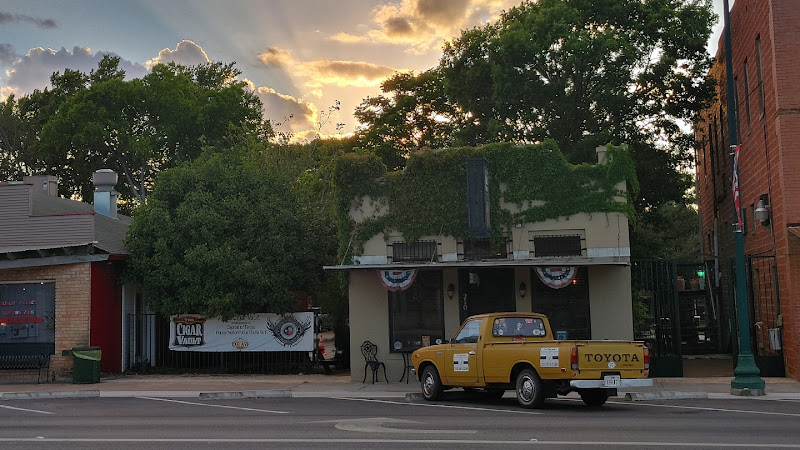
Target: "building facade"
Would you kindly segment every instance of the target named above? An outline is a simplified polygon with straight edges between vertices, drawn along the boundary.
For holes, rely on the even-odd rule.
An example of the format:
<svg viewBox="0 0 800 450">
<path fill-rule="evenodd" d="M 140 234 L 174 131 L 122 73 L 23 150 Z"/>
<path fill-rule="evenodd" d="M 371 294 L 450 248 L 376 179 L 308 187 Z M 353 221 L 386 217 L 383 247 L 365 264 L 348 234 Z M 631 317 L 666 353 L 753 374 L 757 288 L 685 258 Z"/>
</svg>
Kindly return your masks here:
<svg viewBox="0 0 800 450">
<path fill-rule="evenodd" d="M 71 373 L 73 360 L 66 352 L 75 347 L 97 346 L 101 348 L 102 356 L 100 369 L 104 372 L 121 372 L 123 368 L 125 313 L 132 310 L 135 300 L 135 290 L 121 282 L 120 276 L 127 253 L 122 242 L 132 219 L 116 213 L 116 196 L 112 189 L 117 176 L 108 170 L 94 177 L 98 188 L 93 205 L 59 197 L 57 190 L 58 178 L 51 176 L 26 177 L 22 182 L 0 182 L 0 303 L 0 351 L 4 354 L 36 353 L 50 355 L 48 379 L 62 379 Z"/>
<path fill-rule="evenodd" d="M 781 376 L 785 373 L 797 379 L 800 374 L 800 209 L 800 90 L 795 86 L 800 74 L 800 8 L 795 0 L 737 0 L 730 11 L 735 105 L 738 144 L 739 191 L 747 265 L 746 269 L 753 354 L 763 376 Z M 714 288 L 722 306 L 732 309 L 735 302 L 733 224 L 739 222 L 734 213 L 733 172 L 728 118 L 724 36 L 719 37 L 719 46 L 710 75 L 717 79 L 717 96 L 713 104 L 705 110 L 695 128 L 698 147 L 696 158 L 696 179 L 700 211 L 703 252 L 715 266 Z M 736 352 L 736 329 L 728 329 L 731 351 Z"/>
<path fill-rule="evenodd" d="M 537 221 L 515 220 L 513 226 L 502 228 L 503 243 L 499 249 L 491 247 L 486 239 L 439 234 L 424 235 L 412 241 L 391 226 L 373 235 L 338 266 L 330 266 L 325 269 L 347 271 L 349 292 L 350 364 L 353 381 L 363 380 L 365 363 L 360 347 L 365 340 L 377 344 L 377 359 L 385 363 L 389 379 L 399 380 L 403 376 L 409 353 L 419 347 L 451 339 L 467 316 L 504 310 L 547 313 L 557 339 L 633 339 L 630 256 L 627 215 L 620 212 L 587 213 L 581 212 Z M 389 214 L 388 206 L 365 197 L 353 202 L 348 214 L 357 226 Z M 499 203 L 499 209 L 517 218 L 527 204 L 509 201 L 508 187 L 501 182 L 502 196 L 491 198 Z M 469 228 L 475 228 L 474 214 L 488 216 L 489 207 L 480 202 L 477 208 L 468 208 Z M 419 198 L 420 215 L 425 201 L 438 201 L 432 193 L 430 198 Z M 605 147 L 597 149 L 600 162 L 606 159 Z M 491 163 L 477 172 L 491 173 L 494 169 Z M 488 193 L 491 189 L 485 187 L 486 179 L 475 184 Z M 624 193 L 626 184 L 623 180 L 614 187 Z M 626 203 L 624 196 L 614 197 L 614 202 Z M 536 173 L 529 173 L 530 179 L 536 179 Z M 466 204 L 474 202 L 468 194 Z"/>
</svg>

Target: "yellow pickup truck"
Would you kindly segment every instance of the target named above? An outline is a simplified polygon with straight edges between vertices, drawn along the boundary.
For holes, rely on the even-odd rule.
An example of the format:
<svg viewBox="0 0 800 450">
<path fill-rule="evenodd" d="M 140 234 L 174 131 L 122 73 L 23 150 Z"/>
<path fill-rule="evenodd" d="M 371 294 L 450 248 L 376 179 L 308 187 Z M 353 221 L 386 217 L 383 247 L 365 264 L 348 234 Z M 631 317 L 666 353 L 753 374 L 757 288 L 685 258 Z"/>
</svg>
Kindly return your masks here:
<svg viewBox="0 0 800 450">
<path fill-rule="evenodd" d="M 506 390 L 514 389 L 520 406 L 539 409 L 547 399 L 577 391 L 586 405 L 602 406 L 610 396 L 617 396 L 617 388 L 653 386 L 649 378 L 649 349 L 641 342 L 603 340 L 591 341 L 575 341 L 555 340 L 547 318 L 543 314 L 514 312 L 484 314 L 470 317 L 464 322 L 454 338 L 447 343 L 420 348 L 414 352 L 411 358 L 414 370 L 420 381 L 424 398 L 432 401 L 440 398 L 444 390 L 456 387 L 484 390 L 489 396 L 501 397 Z"/>
</svg>

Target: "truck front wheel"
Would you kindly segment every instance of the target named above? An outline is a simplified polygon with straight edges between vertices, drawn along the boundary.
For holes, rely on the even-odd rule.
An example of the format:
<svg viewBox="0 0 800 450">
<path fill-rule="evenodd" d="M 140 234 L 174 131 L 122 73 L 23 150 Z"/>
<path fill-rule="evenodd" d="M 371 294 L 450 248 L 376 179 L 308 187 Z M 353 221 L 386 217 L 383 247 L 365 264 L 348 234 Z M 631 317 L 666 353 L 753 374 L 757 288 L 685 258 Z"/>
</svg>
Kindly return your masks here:
<svg viewBox="0 0 800 450">
<path fill-rule="evenodd" d="M 584 389 L 579 391 L 579 394 L 584 403 L 589 406 L 599 407 L 606 403 L 608 398 L 609 394 L 608 390 L 604 389 Z"/>
<path fill-rule="evenodd" d="M 516 381 L 516 394 L 518 402 L 521 406 L 528 408 L 540 408 L 544 405 L 545 396 L 541 380 L 534 370 L 530 369 L 524 369 L 518 374 Z"/>
<path fill-rule="evenodd" d="M 443 392 L 443 388 L 440 377 L 436 368 L 432 365 L 428 365 L 424 370 L 422 374 L 421 381 L 422 392 L 425 399 L 429 401 L 434 401 L 439 399 Z"/>
</svg>

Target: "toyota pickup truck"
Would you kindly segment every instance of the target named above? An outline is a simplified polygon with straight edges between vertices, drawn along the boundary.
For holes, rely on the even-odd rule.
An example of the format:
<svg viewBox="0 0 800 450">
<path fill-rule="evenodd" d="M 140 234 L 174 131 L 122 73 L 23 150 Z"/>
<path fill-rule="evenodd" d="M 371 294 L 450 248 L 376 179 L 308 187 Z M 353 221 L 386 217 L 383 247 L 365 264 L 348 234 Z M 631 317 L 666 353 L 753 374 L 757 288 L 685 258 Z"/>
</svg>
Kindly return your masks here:
<svg viewBox="0 0 800 450">
<path fill-rule="evenodd" d="M 546 398 L 553 398 L 576 391 L 588 406 L 602 406 L 610 396 L 617 396 L 617 388 L 652 386 L 652 379 L 647 379 L 649 372 L 649 351 L 643 342 L 604 340 L 555 340 L 547 318 L 543 314 L 514 312 L 484 314 L 470 317 L 462 325 L 453 339 L 446 343 L 424 347 L 415 351 L 411 359 L 414 372 L 420 381 L 424 398 L 431 401 L 439 399 L 444 390 L 459 387 L 469 390 L 478 389 L 485 391 L 488 396 L 499 398 L 508 390 L 514 389 L 520 406 L 530 408 L 542 407 Z"/>
</svg>

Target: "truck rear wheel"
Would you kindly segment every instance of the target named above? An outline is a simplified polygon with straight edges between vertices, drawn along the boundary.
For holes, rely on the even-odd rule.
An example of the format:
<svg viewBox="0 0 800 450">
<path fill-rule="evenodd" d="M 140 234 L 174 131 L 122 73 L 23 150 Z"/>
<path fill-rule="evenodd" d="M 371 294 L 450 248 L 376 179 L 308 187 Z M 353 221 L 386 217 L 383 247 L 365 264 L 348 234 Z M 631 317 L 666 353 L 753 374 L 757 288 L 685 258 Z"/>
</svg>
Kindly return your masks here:
<svg viewBox="0 0 800 450">
<path fill-rule="evenodd" d="M 608 390 L 604 389 L 584 389 L 579 391 L 579 394 L 584 403 L 589 406 L 599 407 L 605 404 L 608 398 L 609 394 Z"/>
<path fill-rule="evenodd" d="M 518 402 L 521 406 L 528 408 L 542 408 L 545 398 L 542 382 L 537 373 L 531 369 L 524 369 L 518 374 L 516 381 L 516 394 Z"/>
<path fill-rule="evenodd" d="M 423 396 L 427 401 L 434 401 L 439 399 L 443 392 L 443 388 L 440 377 L 436 368 L 432 365 L 429 365 L 422 371 L 421 384 Z"/>
</svg>

